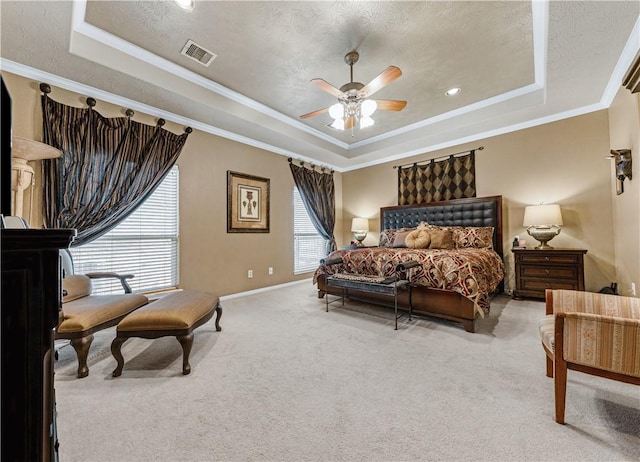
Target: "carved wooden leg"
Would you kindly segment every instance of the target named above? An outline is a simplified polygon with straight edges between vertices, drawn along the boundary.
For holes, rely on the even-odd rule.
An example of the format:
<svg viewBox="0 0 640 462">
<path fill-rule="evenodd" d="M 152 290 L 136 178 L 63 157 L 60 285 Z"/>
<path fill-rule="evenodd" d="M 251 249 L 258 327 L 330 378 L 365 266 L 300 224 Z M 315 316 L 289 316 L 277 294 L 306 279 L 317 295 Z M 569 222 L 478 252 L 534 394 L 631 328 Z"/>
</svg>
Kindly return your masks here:
<svg viewBox="0 0 640 462">
<path fill-rule="evenodd" d="M 81 338 L 72 339 L 71 344 L 76 352 L 78 359 L 78 365 L 77 378 L 83 378 L 88 376 L 89 372 L 88 365 L 87 367 L 88 352 L 94 337 L 93 335 L 89 335 Z"/>
<path fill-rule="evenodd" d="M 322 298 L 324 297 L 326 292 L 322 290 L 318 290 L 317 293 L 317 297 L 321 299 Z"/>
<path fill-rule="evenodd" d="M 123 356 L 121 352 L 121 345 L 129 338 L 123 337 L 116 337 L 113 341 L 111 345 L 111 350 L 112 354 L 117 361 L 117 365 L 116 369 L 112 373 L 112 377 L 116 377 L 121 376 L 124 364 L 124 360 Z"/>
<path fill-rule="evenodd" d="M 474 324 L 474 320 L 464 320 L 463 322 L 463 326 L 466 331 L 470 333 L 474 333 L 475 331 Z"/>
<path fill-rule="evenodd" d="M 554 362 L 555 366 L 554 371 L 554 382 L 555 404 L 556 422 L 560 424 L 564 424 L 566 396 L 567 374 L 567 364 L 561 356 L 556 354 L 556 357 Z"/>
<path fill-rule="evenodd" d="M 180 343 L 182 347 L 183 351 L 183 375 L 187 375 L 190 373 L 191 369 L 189 362 L 189 356 L 192 348 L 194 335 L 192 331 L 192 333 L 182 336 L 176 336 L 177 339 Z"/>
<path fill-rule="evenodd" d="M 223 312 L 221 305 L 218 303 L 215 310 L 216 310 L 216 316 L 215 323 L 216 331 L 221 331 L 222 329 L 219 323 L 220 319 L 222 315 L 222 310 Z"/>
</svg>

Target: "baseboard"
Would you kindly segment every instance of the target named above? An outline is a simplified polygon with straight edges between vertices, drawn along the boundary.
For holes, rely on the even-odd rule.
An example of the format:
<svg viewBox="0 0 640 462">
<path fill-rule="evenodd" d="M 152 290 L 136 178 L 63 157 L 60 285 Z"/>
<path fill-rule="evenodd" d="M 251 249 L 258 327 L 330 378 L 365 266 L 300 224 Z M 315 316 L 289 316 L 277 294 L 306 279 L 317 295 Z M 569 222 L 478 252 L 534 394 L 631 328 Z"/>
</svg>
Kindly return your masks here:
<svg viewBox="0 0 640 462">
<path fill-rule="evenodd" d="M 152 292 L 142 293 L 142 295 L 146 296 L 149 301 L 155 301 L 161 298 L 166 295 L 173 293 L 182 291 L 184 289 L 175 288 L 171 288 L 173 289 L 168 289 Z"/>
<path fill-rule="evenodd" d="M 309 284 L 309 281 L 311 281 L 311 277 L 307 279 L 304 279 L 290 282 L 262 288 L 223 296 L 220 297 L 220 301 L 230 300 L 232 299 L 258 294 L 291 286 L 299 284 L 305 283 Z"/>
<path fill-rule="evenodd" d="M 220 297 L 220 301 L 230 300 L 233 299 L 262 293 L 287 287 L 303 283 L 309 283 L 312 279 L 308 277 L 307 279 L 303 279 L 267 287 L 238 293 L 225 295 Z M 166 295 L 184 290 L 181 288 L 174 288 L 153 292 L 143 293 L 150 301 L 154 301 Z"/>
</svg>

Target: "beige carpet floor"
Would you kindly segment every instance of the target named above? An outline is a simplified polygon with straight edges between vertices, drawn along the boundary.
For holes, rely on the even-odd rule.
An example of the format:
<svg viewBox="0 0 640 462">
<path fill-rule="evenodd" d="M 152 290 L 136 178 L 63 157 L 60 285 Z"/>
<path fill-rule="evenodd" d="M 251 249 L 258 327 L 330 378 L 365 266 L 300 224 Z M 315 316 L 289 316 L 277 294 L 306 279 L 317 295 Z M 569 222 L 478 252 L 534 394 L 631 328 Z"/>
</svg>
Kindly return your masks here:
<svg viewBox="0 0 640 462">
<path fill-rule="evenodd" d="M 476 334 L 468 334 L 458 325 L 426 318 L 400 321 L 399 330 L 393 331 L 393 310 L 359 303 L 333 303 L 328 314 L 310 282 L 223 301 L 222 332 L 216 332 L 212 320 L 197 330 L 191 357 L 192 373 L 181 376 L 181 349 L 175 338 L 129 340 L 122 349 L 126 362 L 122 377 L 111 378 L 115 363 L 109 350 L 114 328 L 97 334 L 89 357 L 90 377 L 75 379 L 76 359 L 71 346 L 61 348 L 55 376 L 61 461 L 388 461 L 395 460 L 588 461 L 640 460 L 640 387 L 569 371 L 566 426 L 557 425 L 553 419 L 553 382 L 545 376 L 545 361 L 536 325 L 545 312 L 543 302 L 512 300 L 504 295 L 493 300 L 490 316 L 478 322 Z"/>
</svg>

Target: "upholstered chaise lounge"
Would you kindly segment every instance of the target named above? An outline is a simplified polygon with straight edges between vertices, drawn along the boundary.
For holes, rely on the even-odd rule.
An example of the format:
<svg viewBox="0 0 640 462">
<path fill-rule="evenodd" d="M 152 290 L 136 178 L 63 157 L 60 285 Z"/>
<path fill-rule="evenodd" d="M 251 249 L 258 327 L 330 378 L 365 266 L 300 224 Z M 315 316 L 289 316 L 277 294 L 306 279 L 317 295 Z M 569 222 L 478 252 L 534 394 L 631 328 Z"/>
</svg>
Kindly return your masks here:
<svg viewBox="0 0 640 462">
<path fill-rule="evenodd" d="M 188 375 L 191 371 L 189 356 L 192 348 L 194 336 L 193 331 L 207 322 L 216 313 L 215 325 L 216 331 L 221 331 L 220 320 L 222 313 L 219 297 L 211 293 L 193 290 L 185 290 L 172 293 L 129 314 L 117 324 L 117 335 L 111 345 L 111 351 L 117 362 L 117 368 L 112 372 L 112 377 L 119 377 L 122 373 L 125 361 L 121 351 L 122 344 L 132 337 L 138 337 L 148 339 L 154 339 L 166 336 L 175 336 L 182 347 L 183 353 L 183 375 Z"/>
<path fill-rule="evenodd" d="M 68 275 L 63 278 L 63 298 L 62 309 L 59 314 L 59 321 L 56 331 L 55 339 L 68 339 L 75 350 L 78 358 L 78 365 L 77 378 L 87 377 L 89 371 L 87 363 L 89 349 L 93 340 L 93 333 L 115 325 L 127 315 L 136 309 L 148 303 L 148 299 L 140 294 L 133 294 L 126 281 L 131 275 L 120 275 L 113 273 L 92 273 L 85 275 Z M 112 295 L 91 295 L 91 278 L 119 278 L 125 293 Z"/>
<path fill-rule="evenodd" d="M 557 423 L 564 424 L 567 377 L 567 368 L 590 374 L 640 386 L 640 299 L 629 297 L 569 290 L 554 290 L 546 289 L 546 316 L 539 325 L 542 344 L 547 357 L 546 376 L 554 378 L 555 402 L 555 418 Z"/>
</svg>

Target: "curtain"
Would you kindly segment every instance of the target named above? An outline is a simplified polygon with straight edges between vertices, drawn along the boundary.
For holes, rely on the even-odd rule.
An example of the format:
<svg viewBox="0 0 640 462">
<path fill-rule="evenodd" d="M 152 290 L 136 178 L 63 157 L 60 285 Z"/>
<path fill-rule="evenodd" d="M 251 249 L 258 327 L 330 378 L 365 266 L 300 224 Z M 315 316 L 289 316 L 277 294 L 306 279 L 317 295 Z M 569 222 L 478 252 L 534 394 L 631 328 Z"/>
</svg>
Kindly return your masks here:
<svg viewBox="0 0 640 462">
<path fill-rule="evenodd" d="M 398 168 L 398 205 L 405 205 L 439 201 L 476 196 L 475 177 L 475 149 L 463 156 L 451 156 L 444 160 L 439 161 L 431 160 L 428 164 L 422 165 L 414 164 L 410 166 Z"/>
<path fill-rule="evenodd" d="M 43 187 L 44 225 L 49 228 L 76 228 L 77 236 L 72 245 L 78 246 L 96 239 L 116 226 L 137 208 L 156 188 L 177 160 L 191 130 L 187 128 L 184 134 L 177 135 L 162 128 L 164 120 L 160 119 L 155 127 L 130 120 L 134 111 L 127 110 L 127 117 L 105 118 L 92 108 L 96 101 L 91 98 L 87 98 L 88 108 L 78 108 L 64 105 L 49 98 L 45 91 L 42 97 L 43 121 L 43 142 L 62 150 L 62 158 L 43 161 Z"/>
<path fill-rule="evenodd" d="M 318 232 L 326 241 L 326 253 L 328 254 L 336 249 L 336 243 L 334 235 L 335 219 L 335 190 L 333 178 L 333 172 L 327 173 L 317 171 L 313 169 L 308 169 L 303 166 L 297 166 L 289 159 L 290 167 L 294 180 L 311 221 Z"/>
</svg>

